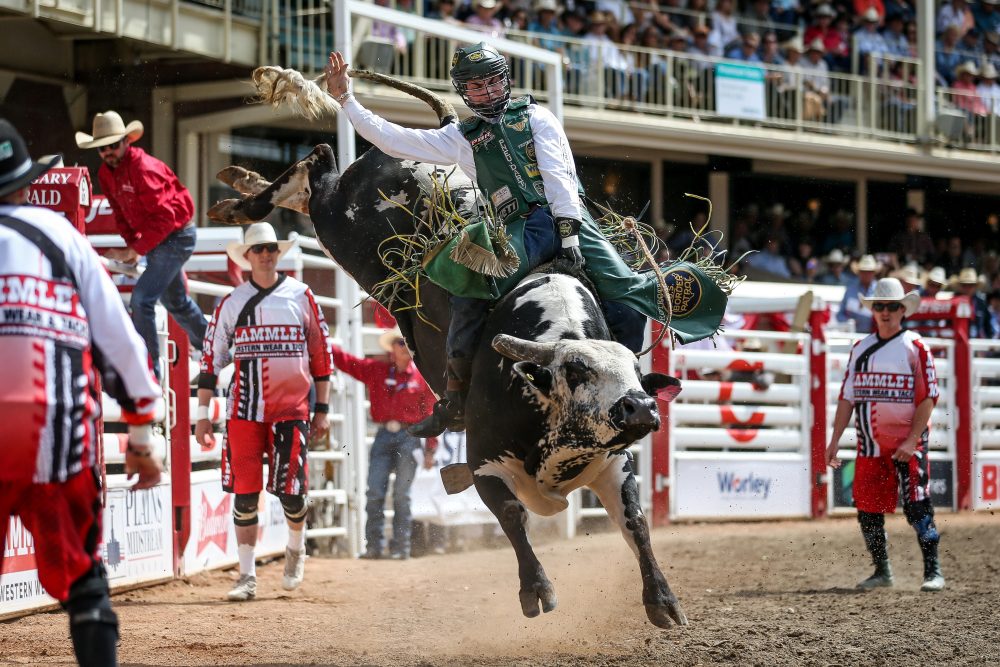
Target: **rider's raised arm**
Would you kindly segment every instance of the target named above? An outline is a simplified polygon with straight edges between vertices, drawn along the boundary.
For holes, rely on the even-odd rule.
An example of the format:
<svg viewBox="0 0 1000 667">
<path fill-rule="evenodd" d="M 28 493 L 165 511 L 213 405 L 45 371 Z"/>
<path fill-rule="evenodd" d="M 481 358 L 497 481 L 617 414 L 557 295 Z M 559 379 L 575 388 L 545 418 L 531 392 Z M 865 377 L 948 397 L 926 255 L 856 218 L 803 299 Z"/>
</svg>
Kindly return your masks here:
<svg viewBox="0 0 1000 667">
<path fill-rule="evenodd" d="M 552 215 L 557 218 L 563 217 L 582 220 L 579 186 L 573 156 L 565 133 L 559 122 L 549 110 L 535 104 L 531 109 L 530 123 L 534 140 L 538 166 L 543 181 L 546 199 L 550 206 Z"/>
<path fill-rule="evenodd" d="M 470 178 L 475 178 L 475 167 L 470 144 L 461 133 L 457 124 L 453 123 L 439 129 L 412 129 L 390 122 L 367 109 L 352 96 L 341 105 L 358 134 L 388 155 L 398 158 L 446 166 L 458 164 Z"/>
</svg>

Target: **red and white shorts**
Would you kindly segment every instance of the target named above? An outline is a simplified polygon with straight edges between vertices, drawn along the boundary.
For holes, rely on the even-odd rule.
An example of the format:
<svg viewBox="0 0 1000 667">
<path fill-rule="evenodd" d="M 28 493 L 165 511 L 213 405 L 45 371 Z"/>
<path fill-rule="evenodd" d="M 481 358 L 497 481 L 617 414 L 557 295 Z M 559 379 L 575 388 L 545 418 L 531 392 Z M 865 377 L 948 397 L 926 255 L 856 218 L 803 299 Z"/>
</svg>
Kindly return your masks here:
<svg viewBox="0 0 1000 667">
<path fill-rule="evenodd" d="M 907 462 L 897 462 L 892 459 L 893 450 L 885 451 L 879 456 L 857 456 L 853 486 L 853 495 L 855 504 L 858 510 L 871 513 L 894 513 L 900 498 L 900 493 L 902 489 L 904 505 L 930 498 L 929 487 L 929 459 L 927 455 L 927 443 L 925 437 L 917 447 L 913 455 Z"/>
<path fill-rule="evenodd" d="M 236 419 L 230 419 L 227 424 L 222 460 L 222 483 L 224 491 L 239 494 L 259 493 L 264 487 L 263 478 L 263 467 L 265 453 L 269 464 L 269 474 L 266 490 L 272 494 L 303 495 L 308 491 L 307 462 L 307 444 L 309 432 L 309 422 L 302 420 L 290 420 L 278 422 L 259 422 Z"/>
<path fill-rule="evenodd" d="M 99 550 L 102 537 L 100 489 L 95 470 L 87 469 L 63 483 L 36 484 L 29 482 L 0 481 L 0 545 L 5 545 L 10 516 L 17 515 L 33 537 L 39 579 L 46 592 L 60 602 L 65 602 L 73 583 L 100 562 Z M 4 553 L 0 550 L 0 567 Z"/>
</svg>

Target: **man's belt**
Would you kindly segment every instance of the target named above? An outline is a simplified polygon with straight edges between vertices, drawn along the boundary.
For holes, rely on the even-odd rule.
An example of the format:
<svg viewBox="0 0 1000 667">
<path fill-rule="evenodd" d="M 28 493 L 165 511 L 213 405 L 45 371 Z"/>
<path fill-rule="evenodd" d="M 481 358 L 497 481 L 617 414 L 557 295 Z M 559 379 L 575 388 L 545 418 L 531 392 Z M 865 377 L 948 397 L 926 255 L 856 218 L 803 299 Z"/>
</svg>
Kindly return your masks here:
<svg viewBox="0 0 1000 667">
<path fill-rule="evenodd" d="M 397 420 L 390 420 L 380 424 L 380 426 L 386 430 L 391 433 L 397 433 L 408 426 L 410 424 L 405 424 Z"/>
</svg>

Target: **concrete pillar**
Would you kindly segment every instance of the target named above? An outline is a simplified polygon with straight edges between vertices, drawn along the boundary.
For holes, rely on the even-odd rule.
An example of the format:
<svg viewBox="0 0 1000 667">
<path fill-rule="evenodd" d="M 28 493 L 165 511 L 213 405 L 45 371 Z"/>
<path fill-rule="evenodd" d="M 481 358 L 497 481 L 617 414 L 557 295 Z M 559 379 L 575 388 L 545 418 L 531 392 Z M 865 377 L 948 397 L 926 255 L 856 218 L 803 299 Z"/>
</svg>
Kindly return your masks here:
<svg viewBox="0 0 1000 667">
<path fill-rule="evenodd" d="M 728 172 L 718 171 L 709 171 L 709 192 L 708 196 L 712 203 L 712 217 L 708 228 L 714 232 L 721 231 L 724 235 L 720 249 L 728 249 L 728 235 L 730 220 L 730 208 L 729 193 L 730 177 Z"/>
<path fill-rule="evenodd" d="M 651 199 L 650 210 L 648 216 L 645 220 L 654 226 L 655 229 L 661 230 L 665 224 L 664 217 L 665 202 L 664 201 L 664 177 L 663 160 L 656 159 L 651 162 L 650 179 L 650 195 Z"/>
<path fill-rule="evenodd" d="M 855 220 L 856 230 L 856 249 L 863 253 L 868 252 L 868 217 L 867 202 L 868 204 L 867 178 L 861 177 L 856 180 L 856 216 Z"/>
</svg>

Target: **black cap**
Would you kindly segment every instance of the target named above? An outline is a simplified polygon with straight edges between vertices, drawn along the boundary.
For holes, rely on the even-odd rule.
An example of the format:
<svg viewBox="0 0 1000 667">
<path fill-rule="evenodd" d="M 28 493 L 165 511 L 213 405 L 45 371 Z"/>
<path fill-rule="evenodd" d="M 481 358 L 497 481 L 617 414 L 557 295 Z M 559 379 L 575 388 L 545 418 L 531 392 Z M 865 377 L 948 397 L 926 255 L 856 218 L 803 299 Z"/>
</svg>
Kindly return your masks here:
<svg viewBox="0 0 1000 667">
<path fill-rule="evenodd" d="M 33 161 L 28 153 L 26 145 L 23 139 L 11 123 L 4 119 L 0 118 L 0 197 L 6 196 L 28 185 L 34 180 L 57 164 L 61 159 L 61 155 L 50 156 L 44 161 Z"/>
</svg>

